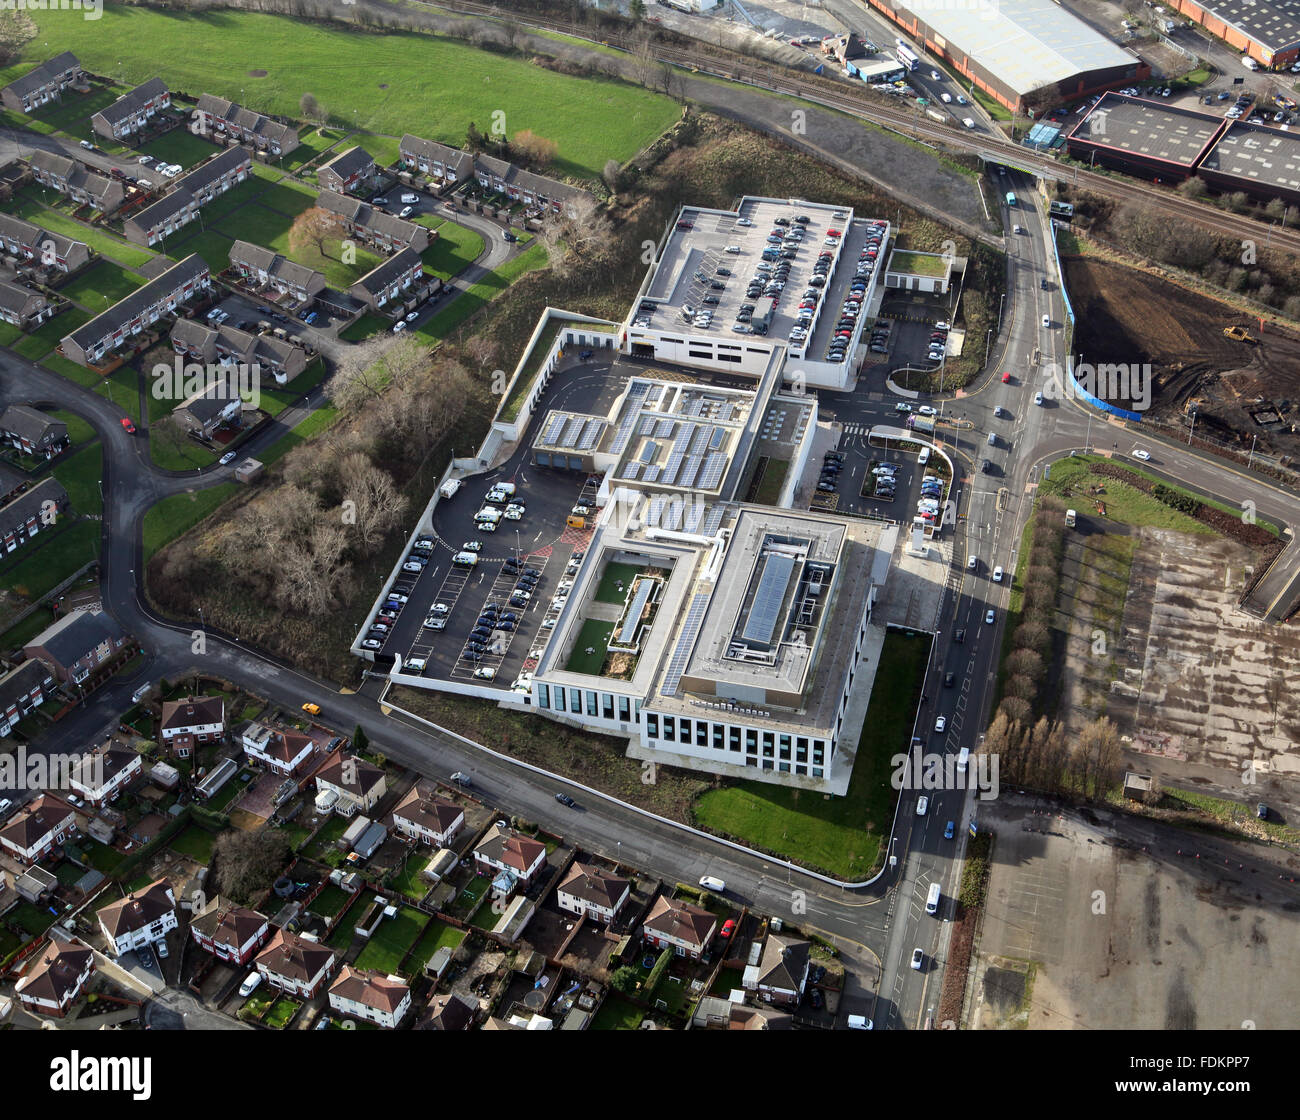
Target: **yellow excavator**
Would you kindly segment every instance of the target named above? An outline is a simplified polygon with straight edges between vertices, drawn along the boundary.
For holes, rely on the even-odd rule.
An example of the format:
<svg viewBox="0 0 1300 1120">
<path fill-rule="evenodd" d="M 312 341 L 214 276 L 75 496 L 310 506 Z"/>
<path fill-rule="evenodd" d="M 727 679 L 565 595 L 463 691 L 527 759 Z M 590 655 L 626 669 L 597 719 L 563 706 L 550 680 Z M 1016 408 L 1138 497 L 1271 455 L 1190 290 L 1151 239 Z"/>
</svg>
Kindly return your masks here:
<svg viewBox="0 0 1300 1120">
<path fill-rule="evenodd" d="M 1254 336 L 1251 336 L 1246 328 L 1238 325 L 1223 328 L 1223 334 L 1227 337 L 1232 339 L 1238 341 L 1254 344 L 1258 341 Z"/>
</svg>

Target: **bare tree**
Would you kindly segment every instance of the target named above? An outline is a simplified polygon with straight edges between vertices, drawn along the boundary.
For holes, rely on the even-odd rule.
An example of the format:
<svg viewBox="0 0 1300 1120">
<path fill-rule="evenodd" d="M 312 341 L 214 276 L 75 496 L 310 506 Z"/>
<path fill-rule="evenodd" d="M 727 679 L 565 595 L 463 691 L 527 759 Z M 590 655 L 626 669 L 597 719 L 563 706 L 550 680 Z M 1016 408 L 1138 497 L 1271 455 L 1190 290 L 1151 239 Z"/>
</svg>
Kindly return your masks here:
<svg viewBox="0 0 1300 1120">
<path fill-rule="evenodd" d="M 347 231 L 337 215 L 320 207 L 313 207 L 300 214 L 291 225 L 288 236 L 288 240 L 291 251 L 300 253 L 307 245 L 314 245 L 321 257 L 327 257 L 326 246 L 327 241 L 342 239 Z"/>
<path fill-rule="evenodd" d="M 485 335 L 475 335 L 466 341 L 462 347 L 462 352 L 476 365 L 480 378 L 485 371 L 499 359 L 501 344 Z"/>
<path fill-rule="evenodd" d="M 644 31 L 638 34 L 630 51 L 632 60 L 633 72 L 636 81 L 643 87 L 652 88 L 660 71 L 659 64 L 655 56 L 654 46 L 649 34 Z"/>
<path fill-rule="evenodd" d="M 343 465 L 345 475 L 348 479 L 345 501 L 352 503 L 350 510 L 355 519 L 354 529 L 363 553 L 370 553 L 387 532 L 399 524 L 407 506 L 407 499 L 397 488 L 388 474 L 360 454 L 349 456 Z"/>
<path fill-rule="evenodd" d="M 553 140 L 540 136 L 530 130 L 526 129 L 518 132 L 511 141 L 512 148 L 523 156 L 535 167 L 543 169 L 551 165 L 558 154 L 558 144 Z"/>
</svg>

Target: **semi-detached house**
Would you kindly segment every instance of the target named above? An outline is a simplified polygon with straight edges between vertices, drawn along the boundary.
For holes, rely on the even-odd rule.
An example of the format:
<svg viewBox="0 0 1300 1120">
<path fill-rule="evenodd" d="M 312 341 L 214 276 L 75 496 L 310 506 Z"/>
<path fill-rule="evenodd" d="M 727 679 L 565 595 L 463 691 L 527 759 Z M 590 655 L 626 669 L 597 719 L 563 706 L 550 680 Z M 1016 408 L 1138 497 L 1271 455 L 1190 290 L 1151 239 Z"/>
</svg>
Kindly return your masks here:
<svg viewBox="0 0 1300 1120">
<path fill-rule="evenodd" d="M 690 903 L 673 900 L 661 895 L 653 905 L 643 924 L 642 937 L 646 943 L 661 949 L 669 948 L 678 956 L 689 956 L 696 960 L 704 955 L 717 929 L 717 917 L 710 912 Z"/>
<path fill-rule="evenodd" d="M 496 872 L 506 872 L 526 886 L 546 866 L 546 848 L 544 844 L 495 824 L 476 846 L 473 853 L 476 869 L 479 874 L 492 874 Z"/>
<path fill-rule="evenodd" d="M 399 303 L 422 282 L 424 275 L 420 254 L 408 247 L 389 258 L 351 285 L 348 292 L 373 311 L 380 312 L 394 302 Z"/>
<path fill-rule="evenodd" d="M 101 908 L 97 914 L 100 927 L 112 952 L 119 957 L 125 953 L 163 940 L 167 933 L 179 927 L 174 893 L 166 879 L 160 878 L 140 890 L 128 894 L 125 898 Z"/>
<path fill-rule="evenodd" d="M 90 807 L 100 808 L 112 801 L 143 771 L 142 758 L 136 751 L 111 742 L 85 756 L 72 768 L 68 784 Z"/>
<path fill-rule="evenodd" d="M 408 984 L 398 976 L 387 976 L 371 970 L 361 970 L 345 963 L 328 991 L 329 1006 L 337 1012 L 365 1020 L 387 1029 L 395 1029 L 410 1010 L 411 994 Z"/>
<path fill-rule="evenodd" d="M 128 137 L 144 128 L 157 113 L 170 107 L 171 103 L 169 90 L 161 78 L 155 77 L 135 88 L 108 106 L 92 115 L 91 124 L 95 133 L 110 139 L 120 139 Z"/>
<path fill-rule="evenodd" d="M 332 971 L 336 960 L 334 951 L 322 944 L 284 930 L 278 930 L 264 949 L 256 956 L 256 968 L 271 987 L 308 1000 L 318 994 Z"/>
<path fill-rule="evenodd" d="M 630 892 L 630 880 L 575 861 L 565 875 L 557 890 L 557 904 L 562 909 L 605 925 L 613 920 L 626 902 Z"/>
<path fill-rule="evenodd" d="M 15 985 L 15 991 L 24 1007 L 30 1011 L 62 1018 L 81 993 L 95 969 L 94 952 L 76 940 L 64 943 L 51 942 L 34 956 L 33 961 Z"/>
<path fill-rule="evenodd" d="M 247 283 L 258 288 L 268 288 L 301 303 L 315 300 L 316 296 L 326 288 L 327 282 L 324 274 L 288 259 L 281 254 L 245 241 L 235 241 L 230 250 L 229 258 L 231 267 Z"/>
<path fill-rule="evenodd" d="M 394 830 L 403 836 L 440 848 L 447 847 L 465 823 L 465 817 L 463 809 L 449 801 L 436 796 L 427 784 L 416 783 L 393 810 L 392 819 Z"/>
<path fill-rule="evenodd" d="M 213 898 L 192 917 L 190 924 L 192 938 L 200 948 L 221 960 L 237 966 L 246 965 L 270 936 L 268 919 L 257 911 L 228 903 L 218 896 Z"/>
<path fill-rule="evenodd" d="M 77 828 L 76 815 L 72 807 L 59 798 L 49 794 L 42 794 L 0 828 L 0 849 L 25 865 L 30 866 L 42 859 L 73 836 Z"/>
<path fill-rule="evenodd" d="M 270 375 L 278 385 L 286 384 L 305 369 L 308 361 L 306 351 L 295 343 L 268 335 L 258 335 L 224 323 L 214 327 L 191 318 L 177 321 L 170 335 L 174 351 L 209 365 L 232 365 L 257 370 L 259 375 Z"/>
<path fill-rule="evenodd" d="M 51 458 L 65 450 L 69 444 L 66 424 L 49 414 L 27 405 L 11 405 L 0 414 L 0 441 L 27 456 Z"/>
<path fill-rule="evenodd" d="M 32 638 L 24 647 L 26 657 L 43 659 L 61 682 L 78 684 L 85 680 L 97 669 L 123 654 L 132 644 L 130 637 L 121 629 L 113 618 L 101 610 L 87 609 L 72 611 Z"/>
<path fill-rule="evenodd" d="M 297 774 L 311 757 L 315 746 L 314 742 L 309 736 L 293 731 L 285 731 L 268 727 L 258 723 L 251 723 L 242 733 L 242 744 L 245 754 L 251 759 L 261 763 L 272 771 L 286 776 Z"/>
<path fill-rule="evenodd" d="M 314 776 L 318 792 L 335 794 L 333 811 L 344 817 L 352 817 L 359 811 L 370 812 L 386 793 L 386 776 L 382 769 L 364 760 L 338 751 L 326 761 Z"/>
<path fill-rule="evenodd" d="M 211 290 L 212 280 L 206 262 L 196 253 L 188 256 L 63 339 L 61 345 L 64 356 L 84 366 L 96 363 L 119 348 L 163 317 L 177 312 L 187 303 Z"/>
<path fill-rule="evenodd" d="M 33 329 L 53 316 L 54 310 L 41 292 L 7 281 L 0 281 L 0 319 L 24 330 Z"/>
<path fill-rule="evenodd" d="M 28 660 L 0 677 L 0 736 L 7 736 L 29 714 L 43 703 L 56 687 L 56 682 L 50 670 L 40 660 Z"/>
<path fill-rule="evenodd" d="M 376 169 L 374 159 L 361 147 L 353 147 L 337 155 L 319 168 L 317 172 L 317 182 L 321 188 L 342 193 L 352 192 L 364 186 L 374 174 Z"/>
<path fill-rule="evenodd" d="M 163 745 L 180 758 L 189 757 L 195 746 L 220 739 L 225 734 L 225 706 L 223 697 L 203 697 L 192 696 L 162 703 L 159 729 Z"/>
</svg>

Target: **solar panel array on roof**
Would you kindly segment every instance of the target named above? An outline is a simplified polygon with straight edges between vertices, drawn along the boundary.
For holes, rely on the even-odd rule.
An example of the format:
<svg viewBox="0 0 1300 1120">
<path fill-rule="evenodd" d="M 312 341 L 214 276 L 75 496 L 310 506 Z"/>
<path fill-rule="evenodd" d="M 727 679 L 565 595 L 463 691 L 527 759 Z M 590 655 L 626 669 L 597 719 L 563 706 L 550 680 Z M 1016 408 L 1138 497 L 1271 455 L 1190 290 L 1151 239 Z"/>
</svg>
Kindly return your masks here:
<svg viewBox="0 0 1300 1120">
<path fill-rule="evenodd" d="M 704 515 L 704 504 L 698 501 L 692 501 L 687 505 L 683 530 L 689 533 L 695 533 Z"/>
<path fill-rule="evenodd" d="M 564 428 L 567 419 L 563 415 L 553 417 L 544 435 L 543 442 L 548 445 L 555 445 L 557 440 Z"/>
<path fill-rule="evenodd" d="M 681 632 L 665 674 L 662 689 L 664 695 L 672 695 L 677 692 L 682 674 L 689 659 L 689 655 L 697 637 L 704 618 L 709 596 L 707 592 L 694 595 Z"/>
<path fill-rule="evenodd" d="M 632 604 L 624 623 L 617 636 L 617 645 L 628 646 L 635 636 L 641 620 L 645 607 L 654 588 L 654 581 L 643 578 L 638 581 Z"/>
<path fill-rule="evenodd" d="M 633 385 L 629 391 L 625 406 L 625 413 L 618 430 L 610 446 L 610 454 L 621 454 L 625 449 L 630 439 L 639 414 L 637 410 L 639 404 L 646 395 L 647 386 L 639 383 Z"/>
<path fill-rule="evenodd" d="M 645 469 L 643 479 L 646 483 L 658 481 L 660 473 L 660 468 L 656 465 L 649 466 Z"/>
<path fill-rule="evenodd" d="M 721 404 L 717 418 L 721 421 L 725 422 L 730 420 L 734 412 L 735 408 L 734 404 L 728 401 Z"/>
<path fill-rule="evenodd" d="M 638 386 L 640 393 L 644 396 L 647 405 L 652 405 L 657 404 L 663 394 L 665 386 L 657 383 L 648 385 L 644 384 Z"/>
<path fill-rule="evenodd" d="M 702 489 L 715 489 L 719 484 L 728 461 L 728 457 L 725 453 L 713 452 L 707 458 L 704 468 L 698 481 L 697 486 Z"/>
<path fill-rule="evenodd" d="M 675 451 L 670 454 L 668 461 L 662 472 L 660 481 L 665 485 L 673 485 L 675 481 L 678 469 L 681 465 L 682 455 L 680 451 Z"/>
<path fill-rule="evenodd" d="M 621 477 L 632 479 L 636 478 L 642 465 L 636 461 L 632 461 L 625 464 L 621 472 Z"/>
<path fill-rule="evenodd" d="M 648 441 L 643 447 L 639 458 L 642 463 L 652 463 L 657 457 L 659 449 L 657 444 L 652 441 Z"/>
<path fill-rule="evenodd" d="M 676 435 L 674 439 L 673 447 L 673 451 L 684 452 L 690 442 L 693 426 L 685 424 L 680 424 Z"/>
<path fill-rule="evenodd" d="M 564 435 L 564 441 L 563 445 L 569 447 L 574 447 L 578 438 L 586 423 L 586 418 L 582 417 L 575 417 L 569 423 Z"/>
<path fill-rule="evenodd" d="M 670 531 L 677 531 L 680 527 L 682 519 L 682 507 L 683 503 L 678 499 L 669 503 L 665 513 L 663 527 Z"/>
<path fill-rule="evenodd" d="M 656 434 L 656 438 L 667 438 L 673 434 L 674 422 L 672 419 L 661 419 L 658 423 Z"/>
<path fill-rule="evenodd" d="M 725 508 L 720 505 L 710 507 L 702 531 L 702 535 L 709 536 L 715 535 L 721 525 L 725 515 Z"/>
<path fill-rule="evenodd" d="M 642 418 L 641 424 L 639 430 L 639 435 L 644 436 L 648 436 L 652 434 L 654 429 L 655 421 L 653 417 L 646 416 Z"/>
<path fill-rule="evenodd" d="M 795 565 L 795 557 L 781 553 L 769 553 L 764 562 L 763 570 L 741 636 L 746 641 L 769 648 L 773 643 L 773 636 Z"/>
<path fill-rule="evenodd" d="M 686 458 L 678 484 L 685 488 L 693 486 L 702 462 L 702 457 L 698 455 L 692 455 Z"/>
<path fill-rule="evenodd" d="M 690 449 L 691 453 L 695 455 L 699 455 L 704 451 L 708 438 L 708 428 L 703 426 L 698 426 L 695 430 Z"/>
<path fill-rule="evenodd" d="M 592 419 L 588 423 L 579 443 L 579 449 L 584 450 L 593 448 L 596 444 L 605 427 L 605 422 L 600 419 Z"/>
<path fill-rule="evenodd" d="M 726 437 L 726 430 L 719 427 L 714 427 L 709 442 L 709 449 L 712 451 L 717 451 L 721 448 Z"/>
<path fill-rule="evenodd" d="M 646 516 L 646 522 L 648 525 L 658 527 L 661 521 L 662 513 L 665 503 L 665 499 L 661 497 L 652 498 L 649 505 L 649 510 Z"/>
</svg>

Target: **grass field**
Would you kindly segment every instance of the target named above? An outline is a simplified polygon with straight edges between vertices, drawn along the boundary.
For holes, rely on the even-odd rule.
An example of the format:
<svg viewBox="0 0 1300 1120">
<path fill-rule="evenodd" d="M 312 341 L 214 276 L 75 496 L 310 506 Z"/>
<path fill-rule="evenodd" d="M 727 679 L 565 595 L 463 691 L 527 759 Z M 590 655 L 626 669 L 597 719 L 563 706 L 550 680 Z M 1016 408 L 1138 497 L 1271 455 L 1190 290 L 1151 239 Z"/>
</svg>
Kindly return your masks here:
<svg viewBox="0 0 1300 1120">
<path fill-rule="evenodd" d="M 478 282 L 470 286 L 446 308 L 432 316 L 415 334 L 435 343 L 445 338 L 458 326 L 474 314 L 527 272 L 546 267 L 548 257 L 544 245 L 535 244 L 497 269 L 490 271 Z"/>
<path fill-rule="evenodd" d="M 422 222 L 437 231 L 437 237 L 421 256 L 427 272 L 433 273 L 445 281 L 456 275 L 478 258 L 484 248 L 483 238 L 474 231 L 445 219 Z"/>
<path fill-rule="evenodd" d="M 143 530 L 144 558 L 146 562 L 161 548 L 187 531 L 239 491 L 241 485 L 231 482 L 191 493 L 178 494 L 164 499 L 149 509 L 144 518 Z"/>
<path fill-rule="evenodd" d="M 575 641 L 573 651 L 565 667 L 565 671 L 591 675 L 599 674 L 607 654 L 607 648 L 615 623 L 594 619 L 586 619 Z M 586 649 L 593 649 L 593 653 L 587 654 Z"/>
<path fill-rule="evenodd" d="M 0 586 L 7 587 L 33 602 L 43 596 L 83 565 L 98 558 L 101 538 L 101 524 L 96 521 L 81 521 L 49 535 L 42 533 L 24 550 L 25 554 L 17 564 L 0 575 Z"/>
<path fill-rule="evenodd" d="M 175 470 L 196 469 L 211 465 L 218 457 L 205 446 L 196 442 L 170 417 L 151 421 L 148 434 L 151 458 L 154 464 L 164 469 Z"/>
<path fill-rule="evenodd" d="M 365 313 L 353 323 L 340 332 L 339 336 L 343 341 L 354 342 L 360 342 L 388 328 L 391 321 L 372 313 Z"/>
<path fill-rule="evenodd" d="M 427 919 L 417 910 L 401 907 L 394 918 L 382 920 L 357 959 L 356 968 L 375 968 L 385 975 L 397 973 L 403 957 L 408 949 L 416 943 Z"/>
<path fill-rule="evenodd" d="M 226 11 L 202 13 L 107 7 L 98 21 L 72 19 L 57 11 L 30 11 L 40 31 L 24 50 L 25 63 L 45 59 L 52 51 L 47 41 L 74 52 L 87 69 L 137 83 L 158 75 L 173 88 L 218 94 L 260 111 L 297 116 L 302 95 L 309 91 L 338 122 L 393 138 L 408 130 L 459 147 L 471 122 L 486 130 L 500 111 L 510 137 L 527 128 L 558 143 L 557 173 L 596 179 L 610 157 L 623 162 L 679 118 L 680 111 L 672 99 L 611 80 L 570 78 L 530 65 L 527 61 L 482 51 L 449 39 L 399 32 L 381 34 L 299 22 L 280 17 Z M 250 77 L 253 68 L 267 70 L 266 78 Z"/>
<path fill-rule="evenodd" d="M 267 467 L 277 461 L 291 450 L 313 438 L 328 428 L 337 420 L 338 410 L 332 406 L 324 404 L 256 457 Z"/>
<path fill-rule="evenodd" d="M 908 751 L 912 724 L 930 648 L 929 637 L 890 632 L 886 637 L 846 797 L 826 800 L 818 793 L 806 793 L 765 783 L 747 782 L 726 789 L 706 791 L 695 802 L 696 822 L 718 832 L 853 881 L 861 881 L 875 870 L 892 818 L 896 795 L 890 781 L 892 755 Z"/>
<path fill-rule="evenodd" d="M 7 651 L 20 647 L 54 622 L 53 612 L 47 608 L 39 608 L 25 619 L 0 635 L 0 651 Z"/>
<path fill-rule="evenodd" d="M 101 313 L 145 283 L 144 279 L 105 259 L 101 259 L 62 288 L 60 294 L 76 302 L 95 314 Z"/>
<path fill-rule="evenodd" d="M 83 514 L 99 514 L 102 510 L 102 496 L 100 490 L 100 481 L 102 477 L 102 450 L 99 443 L 95 442 L 85 446 L 57 465 L 52 473 L 68 493 L 74 511 Z"/>
<path fill-rule="evenodd" d="M 94 428 L 87 422 L 75 414 L 65 410 L 54 410 L 50 415 L 63 422 L 67 427 L 68 437 L 74 446 L 80 446 L 95 438 Z"/>
<path fill-rule="evenodd" d="M 90 319 L 92 315 L 73 306 L 57 315 L 15 343 L 13 349 L 33 361 L 38 360 L 53 349 L 63 337 L 75 330 Z"/>
</svg>

